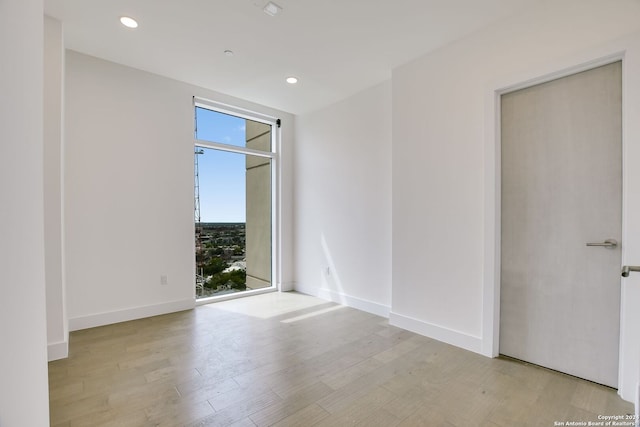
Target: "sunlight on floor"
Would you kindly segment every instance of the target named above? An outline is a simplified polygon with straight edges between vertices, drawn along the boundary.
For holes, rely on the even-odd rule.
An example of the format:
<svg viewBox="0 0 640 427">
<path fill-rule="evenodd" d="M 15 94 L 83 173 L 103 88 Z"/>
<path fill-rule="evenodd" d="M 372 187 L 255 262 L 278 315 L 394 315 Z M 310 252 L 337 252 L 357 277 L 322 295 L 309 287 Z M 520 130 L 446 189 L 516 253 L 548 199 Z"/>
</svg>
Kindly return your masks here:
<svg viewBox="0 0 640 427">
<path fill-rule="evenodd" d="M 333 311 L 345 308 L 344 306 L 340 305 L 336 305 L 331 307 L 330 307 L 311 312 L 306 314 L 286 319 L 280 321 L 283 323 L 293 323 L 302 320 L 317 316 L 323 314 Z"/>
<path fill-rule="evenodd" d="M 246 297 L 204 305 L 202 307 L 213 308 L 265 319 L 283 315 L 292 312 L 320 305 L 327 304 L 327 301 L 310 296 L 294 292 L 273 292 L 270 293 Z"/>
</svg>

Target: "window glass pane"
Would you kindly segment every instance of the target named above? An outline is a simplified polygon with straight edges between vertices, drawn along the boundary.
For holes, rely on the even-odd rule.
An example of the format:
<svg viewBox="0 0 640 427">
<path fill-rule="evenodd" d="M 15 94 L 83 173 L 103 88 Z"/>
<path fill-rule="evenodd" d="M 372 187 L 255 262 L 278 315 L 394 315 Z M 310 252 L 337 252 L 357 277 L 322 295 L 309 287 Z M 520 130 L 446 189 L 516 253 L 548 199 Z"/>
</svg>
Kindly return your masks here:
<svg viewBox="0 0 640 427">
<path fill-rule="evenodd" d="M 271 185 L 272 159 L 195 146 L 195 180 L 196 297 L 202 298 L 267 287 L 271 287 L 272 247 Z"/>
<path fill-rule="evenodd" d="M 196 107 L 196 139 L 210 142 L 254 149 L 269 152 L 271 151 L 271 126 L 266 124 L 218 112 L 210 110 L 200 107 Z"/>
</svg>

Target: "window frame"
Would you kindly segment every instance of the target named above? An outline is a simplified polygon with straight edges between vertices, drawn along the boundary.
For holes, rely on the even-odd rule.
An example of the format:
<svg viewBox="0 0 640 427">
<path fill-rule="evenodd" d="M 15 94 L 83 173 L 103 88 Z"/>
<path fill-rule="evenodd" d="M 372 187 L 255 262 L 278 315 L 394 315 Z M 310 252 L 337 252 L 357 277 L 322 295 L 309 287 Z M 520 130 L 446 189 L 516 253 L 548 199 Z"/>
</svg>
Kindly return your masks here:
<svg viewBox="0 0 640 427">
<path fill-rule="evenodd" d="M 271 287 L 234 293 L 197 299 L 195 295 L 195 285 L 194 288 L 194 297 L 196 305 L 200 305 L 277 291 L 281 291 L 280 268 L 280 243 L 281 239 L 280 232 L 280 167 L 279 150 L 281 138 L 280 120 L 276 117 L 234 106 L 194 96 L 192 106 L 194 129 L 193 140 L 194 148 L 206 148 L 239 154 L 256 156 L 270 159 L 271 167 Z M 197 138 L 196 108 L 201 108 L 216 112 L 262 123 L 271 126 L 271 144 L 270 152 L 217 142 L 201 140 Z M 194 282 L 196 273 L 194 260 Z M 195 241 L 193 251 L 195 257 Z M 194 235 L 195 233 L 195 221 L 194 223 Z"/>
</svg>

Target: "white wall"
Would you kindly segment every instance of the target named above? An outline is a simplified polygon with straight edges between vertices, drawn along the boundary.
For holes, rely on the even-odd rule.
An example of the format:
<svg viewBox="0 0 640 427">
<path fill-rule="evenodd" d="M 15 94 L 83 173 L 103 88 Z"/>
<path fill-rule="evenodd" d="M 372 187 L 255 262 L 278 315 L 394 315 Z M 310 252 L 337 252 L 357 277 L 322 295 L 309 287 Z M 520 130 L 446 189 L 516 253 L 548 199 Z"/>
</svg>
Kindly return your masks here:
<svg viewBox="0 0 640 427">
<path fill-rule="evenodd" d="M 49 426 L 48 407 L 47 348 L 45 305 L 43 175 L 43 81 L 43 9 L 41 0 L 3 0 L 0 4 L 0 62 L 1 66 L 0 97 L 0 285 L 2 292 L 0 299 L 0 409 L 0 426 Z"/>
<path fill-rule="evenodd" d="M 494 143 L 485 139 L 494 124 L 486 117 L 492 117 L 493 101 L 488 95 L 503 81 L 528 79 L 591 59 L 609 51 L 599 46 L 640 29 L 640 3 L 632 0 L 563 0 L 543 2 L 528 12 L 502 22 L 394 70 L 393 82 L 393 303 L 391 319 L 393 323 L 475 351 L 489 353 L 486 341 L 492 339 L 484 321 L 493 307 L 483 303 L 485 292 L 493 284 L 484 282 L 485 273 L 492 268 L 487 243 L 493 236 L 490 228 L 485 228 L 485 208 L 489 213 L 493 199 L 492 188 L 484 182 L 490 171 L 484 167 L 486 144 Z M 635 51 L 630 50 L 625 71 L 625 102 L 638 102 L 640 98 L 634 93 L 640 77 Z M 634 399 L 639 355 L 636 350 L 627 352 L 627 378 L 620 386 L 624 398 Z M 632 149 L 640 162 L 640 132 L 628 122 L 637 121 L 637 104 L 626 110 L 626 142 L 629 155 Z M 640 239 L 631 233 L 632 228 L 637 231 L 640 225 L 627 222 L 626 254 L 636 250 L 635 263 L 640 263 Z M 627 169 L 627 195 L 633 190 L 637 201 L 640 190 L 632 181 Z M 626 331 L 628 336 L 640 336 L 637 325 Z M 627 218 L 640 215 L 640 208 L 634 211 L 626 210 Z M 638 292 L 634 290 L 629 301 L 638 301 Z"/>
<path fill-rule="evenodd" d="M 213 92 L 67 50 L 66 75 L 65 182 L 65 226 L 67 301 L 71 330 L 188 308 L 194 306 L 193 151 L 194 119 L 192 97 L 197 96 L 281 117 L 285 126 L 294 122 L 290 115 L 254 105 Z M 282 163 L 289 175 L 290 157 L 286 153 Z M 290 146 L 287 130 L 283 127 L 283 145 Z M 290 260 L 283 260 L 285 274 L 290 271 Z M 290 204 L 290 194 L 283 194 L 284 207 Z M 167 275 L 168 285 L 160 285 L 160 275 Z M 283 246 L 289 251 L 290 237 L 285 235 Z M 284 275 L 282 281 L 292 281 Z"/>
<path fill-rule="evenodd" d="M 64 59 L 64 51 L 62 23 L 45 15 L 44 20 L 44 154 L 43 171 L 44 175 L 45 247 L 45 271 L 47 314 L 48 356 L 51 361 L 68 356 L 68 330 L 62 268 L 63 264 L 62 225 L 61 160 L 62 146 Z"/>
<path fill-rule="evenodd" d="M 388 315 L 391 302 L 391 272 L 390 268 L 391 250 L 391 84 L 386 82 L 319 111 L 297 117 L 296 126 L 295 173 L 294 195 L 295 205 L 295 251 L 296 289 L 382 315 Z"/>
</svg>

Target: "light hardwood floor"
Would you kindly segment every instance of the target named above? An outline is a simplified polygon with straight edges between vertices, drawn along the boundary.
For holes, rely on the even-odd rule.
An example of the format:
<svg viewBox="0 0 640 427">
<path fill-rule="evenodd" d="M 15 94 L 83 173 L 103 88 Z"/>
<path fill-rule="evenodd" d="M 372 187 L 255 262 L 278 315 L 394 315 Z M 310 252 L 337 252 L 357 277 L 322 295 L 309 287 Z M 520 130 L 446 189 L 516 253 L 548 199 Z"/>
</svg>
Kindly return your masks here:
<svg viewBox="0 0 640 427">
<path fill-rule="evenodd" d="M 612 389 L 512 360 L 487 358 L 388 325 L 386 319 L 296 293 L 274 293 L 202 306 L 188 311 L 75 332 L 70 335 L 70 358 L 49 363 L 51 425 L 55 427 L 96 426 L 408 426 L 554 426 L 554 422 L 597 421 L 599 415 L 620 415 L 633 413 L 632 405 L 621 400 Z"/>
</svg>

